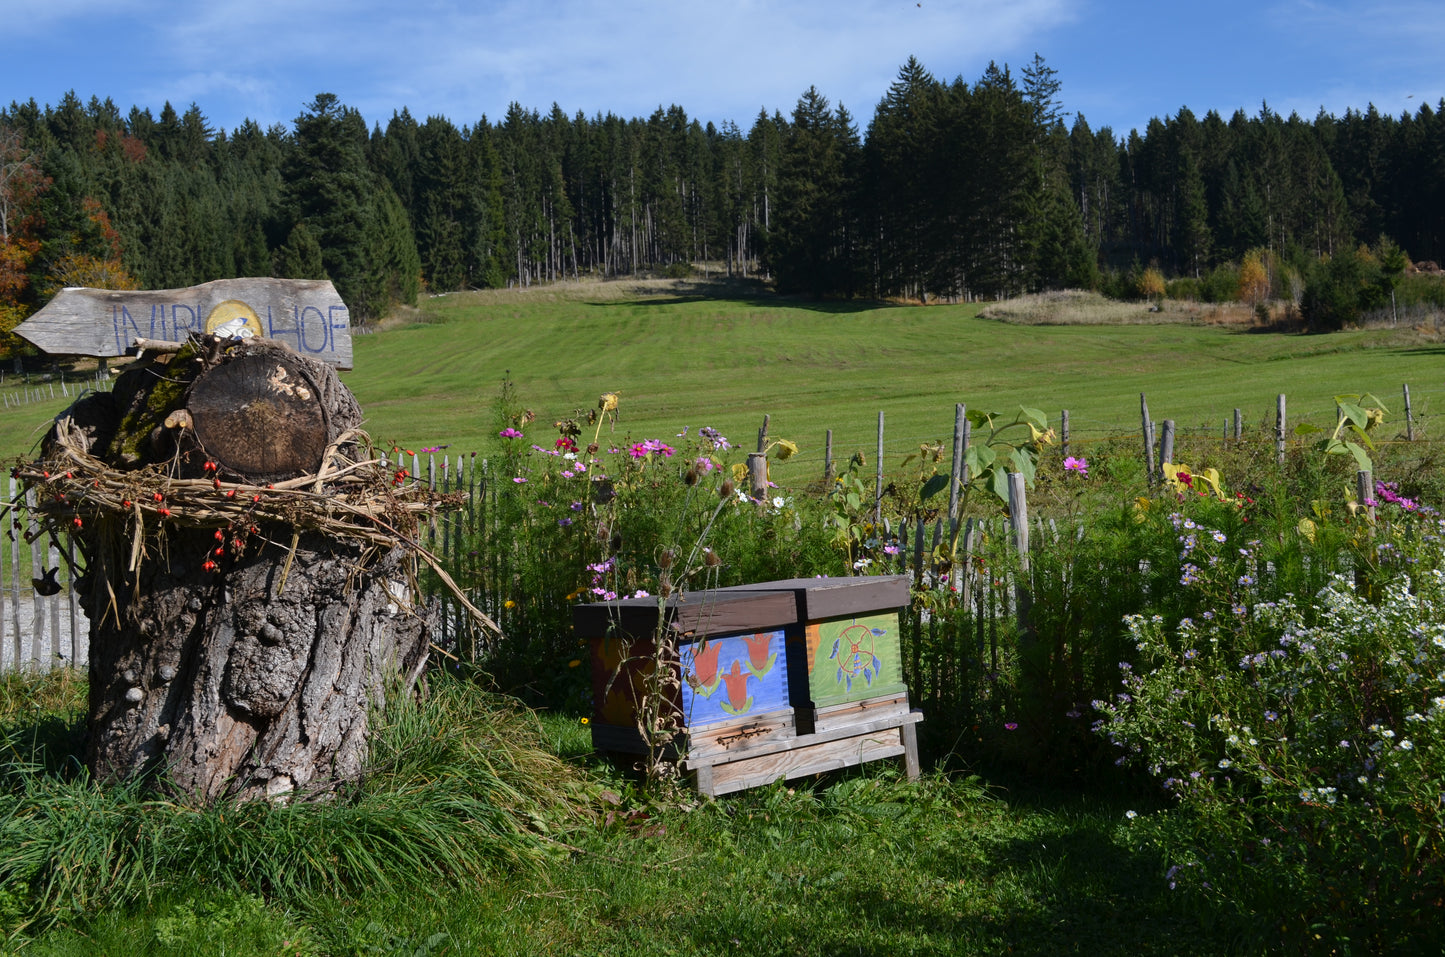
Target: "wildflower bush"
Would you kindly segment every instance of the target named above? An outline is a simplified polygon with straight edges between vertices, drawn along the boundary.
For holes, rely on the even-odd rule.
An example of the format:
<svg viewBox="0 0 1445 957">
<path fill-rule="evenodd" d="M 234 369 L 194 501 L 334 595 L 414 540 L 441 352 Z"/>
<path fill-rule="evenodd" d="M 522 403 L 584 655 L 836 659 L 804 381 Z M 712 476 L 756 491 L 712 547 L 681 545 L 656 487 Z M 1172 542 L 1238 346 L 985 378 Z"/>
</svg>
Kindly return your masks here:
<svg viewBox="0 0 1445 957">
<path fill-rule="evenodd" d="M 1353 573 L 1333 575 L 1316 595 L 1266 597 L 1260 582 L 1262 546 L 1174 513 L 1184 568 L 1179 590 L 1194 597 L 1196 613 L 1169 624 L 1163 615 L 1132 615 L 1126 621 L 1138 658 L 1120 662 L 1122 690 L 1094 702 L 1100 730 L 1120 752 L 1119 761 L 1146 770 L 1185 814 L 1165 829 L 1140 826 L 1140 837 L 1170 854 L 1169 886 L 1270 916 L 1287 940 L 1357 942 L 1371 950 L 1409 947 L 1436 936 L 1445 871 L 1445 524 L 1386 486 L 1393 498 L 1391 521 L 1369 545 Z"/>
<path fill-rule="evenodd" d="M 571 608 L 575 603 L 633 597 L 665 598 L 675 592 L 806 574 L 843 574 L 846 565 L 821 517 L 821 503 L 773 486 L 759 500 L 750 499 L 743 457 L 717 429 L 685 427 L 675 436 L 638 438 L 616 430 L 617 396 L 605 393 L 594 408 L 577 410 L 547 425 L 520 404 L 509 382 L 499 395 L 497 443 L 488 458 L 486 490 L 469 513 L 457 576 L 498 621 L 508 638 L 492 646 L 466 650 L 506 689 L 551 706 L 587 710 L 586 652 L 572 633 Z M 787 454 L 793 444 L 779 441 L 770 454 Z"/>
</svg>

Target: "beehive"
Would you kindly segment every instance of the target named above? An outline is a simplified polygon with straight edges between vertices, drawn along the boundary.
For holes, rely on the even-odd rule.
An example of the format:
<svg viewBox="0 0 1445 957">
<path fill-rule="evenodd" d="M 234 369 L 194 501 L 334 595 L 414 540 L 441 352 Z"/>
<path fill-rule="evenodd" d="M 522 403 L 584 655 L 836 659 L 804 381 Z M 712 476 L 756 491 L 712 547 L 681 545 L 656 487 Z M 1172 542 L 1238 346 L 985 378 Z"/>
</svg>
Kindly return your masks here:
<svg viewBox="0 0 1445 957">
<path fill-rule="evenodd" d="M 654 666 L 653 643 L 659 632 L 676 638 L 677 659 L 663 662 L 673 677 L 669 700 L 679 727 L 676 756 L 702 793 L 717 794 L 901 755 L 910 778 L 918 774 L 915 726 L 922 716 L 910 710 L 903 677 L 898 612 L 909 600 L 908 581 L 900 576 L 782 580 L 698 592 L 660 604 L 650 597 L 575 607 L 574 628 L 591 646 L 594 711 L 592 740 L 599 751 L 632 754 L 646 752 L 637 721 L 639 693 Z"/>
</svg>

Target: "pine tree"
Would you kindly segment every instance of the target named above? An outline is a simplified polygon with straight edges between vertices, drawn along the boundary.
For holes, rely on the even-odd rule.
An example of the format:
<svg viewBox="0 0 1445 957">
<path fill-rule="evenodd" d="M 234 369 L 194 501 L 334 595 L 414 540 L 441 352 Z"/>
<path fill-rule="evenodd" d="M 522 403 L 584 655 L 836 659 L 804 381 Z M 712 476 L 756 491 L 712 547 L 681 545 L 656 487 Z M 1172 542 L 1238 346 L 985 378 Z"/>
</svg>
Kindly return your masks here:
<svg viewBox="0 0 1445 957">
<path fill-rule="evenodd" d="M 305 222 L 299 222 L 293 227 L 285 243 L 277 249 L 274 259 L 274 274 L 280 278 L 295 279 L 328 279 L 323 261 L 321 247 Z"/>
</svg>

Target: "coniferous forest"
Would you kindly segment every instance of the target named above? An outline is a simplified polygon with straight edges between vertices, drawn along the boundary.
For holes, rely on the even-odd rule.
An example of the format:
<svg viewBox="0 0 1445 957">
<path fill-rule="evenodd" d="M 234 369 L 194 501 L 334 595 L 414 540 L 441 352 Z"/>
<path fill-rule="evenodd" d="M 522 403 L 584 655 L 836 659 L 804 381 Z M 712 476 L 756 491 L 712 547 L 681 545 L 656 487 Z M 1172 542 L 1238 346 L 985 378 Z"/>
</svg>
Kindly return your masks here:
<svg viewBox="0 0 1445 957">
<path fill-rule="evenodd" d="M 62 287 L 171 288 L 240 275 L 331 279 L 360 321 L 431 292 L 645 273 L 684 274 L 701 261 L 717 274 L 770 277 L 780 291 L 831 297 L 934 299 L 1000 298 L 1058 287 L 1092 288 L 1120 296 L 1152 294 L 1145 272 L 1170 282 L 1170 295 L 1235 299 L 1242 271 L 1264 264 L 1274 294 L 1293 297 L 1313 327 L 1337 327 L 1384 294 L 1409 261 L 1445 260 L 1445 100 L 1393 118 L 1370 109 L 1307 119 L 1272 112 L 1194 115 L 1187 107 L 1125 135 L 1067 112 L 1059 75 L 1037 56 L 1019 72 L 991 64 L 977 80 L 942 82 L 910 58 L 864 123 L 814 88 L 803 93 L 789 114 L 760 112 L 749 125 L 702 123 L 675 105 L 642 119 L 510 108 L 500 119 L 415 118 L 405 108 L 373 126 L 331 94 L 320 93 L 289 126 L 214 129 L 195 103 L 182 113 L 64 95 L 56 106 L 14 102 L 0 112 L 0 331 L 8 330 Z"/>
</svg>

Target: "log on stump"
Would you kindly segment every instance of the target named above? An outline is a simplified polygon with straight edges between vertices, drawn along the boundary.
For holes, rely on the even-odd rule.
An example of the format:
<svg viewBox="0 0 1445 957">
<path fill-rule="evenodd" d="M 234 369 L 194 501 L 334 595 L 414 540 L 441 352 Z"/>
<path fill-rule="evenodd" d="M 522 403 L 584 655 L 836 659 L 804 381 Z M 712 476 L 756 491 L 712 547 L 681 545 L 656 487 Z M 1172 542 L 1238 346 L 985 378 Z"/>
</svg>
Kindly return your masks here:
<svg viewBox="0 0 1445 957">
<path fill-rule="evenodd" d="M 415 585 L 415 524 L 437 506 L 420 488 L 406 502 L 381 464 L 364 461 L 358 404 L 330 367 L 265 340 L 220 341 L 201 341 L 122 374 L 113 393 L 85 397 L 56 421 L 43 461 L 21 475 L 40 490 L 52 523 L 71 523 L 88 567 L 76 586 L 91 623 L 87 763 L 95 778 L 110 781 L 158 773 L 166 789 L 204 801 L 322 794 L 359 776 L 365 758 L 368 721 L 392 686 L 409 691 L 424 666 L 432 628 L 408 599 Z"/>
</svg>

